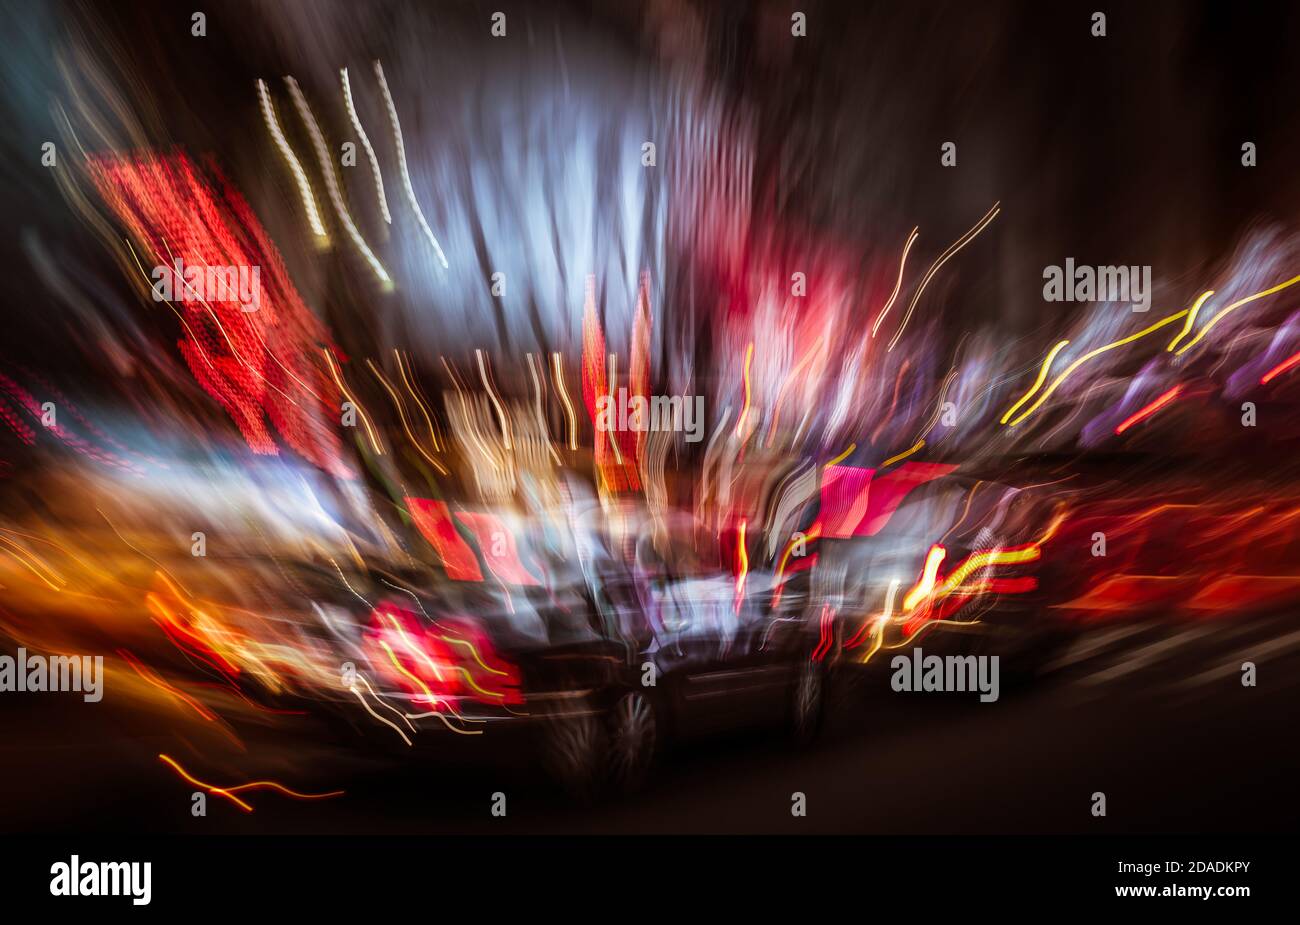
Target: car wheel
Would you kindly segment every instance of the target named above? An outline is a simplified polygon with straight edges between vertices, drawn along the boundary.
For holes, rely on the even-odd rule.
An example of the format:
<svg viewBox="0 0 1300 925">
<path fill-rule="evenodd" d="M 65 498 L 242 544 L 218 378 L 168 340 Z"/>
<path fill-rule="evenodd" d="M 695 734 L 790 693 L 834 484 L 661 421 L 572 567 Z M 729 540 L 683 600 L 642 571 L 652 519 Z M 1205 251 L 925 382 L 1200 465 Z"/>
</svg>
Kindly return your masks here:
<svg viewBox="0 0 1300 925">
<path fill-rule="evenodd" d="M 661 733 L 658 710 L 652 698 L 643 691 L 632 690 L 624 693 L 617 699 L 609 713 L 609 770 L 612 783 L 619 791 L 630 792 L 639 789 L 648 778 L 657 752 Z"/>
<path fill-rule="evenodd" d="M 822 664 L 811 660 L 802 660 L 797 670 L 793 691 L 791 709 L 791 725 L 794 738 L 798 744 L 810 744 L 820 733 L 826 710 L 828 672 Z"/>
<path fill-rule="evenodd" d="M 542 722 L 540 747 L 542 763 L 553 779 L 570 795 L 581 802 L 591 801 L 598 793 L 601 781 L 606 744 L 606 734 L 598 717 L 593 714 L 551 716 Z"/>
</svg>

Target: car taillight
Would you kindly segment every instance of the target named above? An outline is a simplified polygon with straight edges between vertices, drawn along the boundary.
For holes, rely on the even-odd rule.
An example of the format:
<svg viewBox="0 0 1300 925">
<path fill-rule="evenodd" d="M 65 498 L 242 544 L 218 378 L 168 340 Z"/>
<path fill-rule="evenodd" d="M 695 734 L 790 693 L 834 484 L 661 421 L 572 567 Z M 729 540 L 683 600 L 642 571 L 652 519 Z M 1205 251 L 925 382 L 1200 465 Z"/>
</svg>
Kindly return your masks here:
<svg viewBox="0 0 1300 925">
<path fill-rule="evenodd" d="M 365 635 L 365 643 L 370 663 L 384 681 L 408 693 L 416 706 L 433 711 L 452 706 L 456 701 L 471 700 L 486 704 L 507 705 L 522 703 L 517 669 L 498 654 L 485 633 L 470 620 L 457 618 L 432 621 L 395 603 L 382 603 L 371 612 Z"/>
</svg>

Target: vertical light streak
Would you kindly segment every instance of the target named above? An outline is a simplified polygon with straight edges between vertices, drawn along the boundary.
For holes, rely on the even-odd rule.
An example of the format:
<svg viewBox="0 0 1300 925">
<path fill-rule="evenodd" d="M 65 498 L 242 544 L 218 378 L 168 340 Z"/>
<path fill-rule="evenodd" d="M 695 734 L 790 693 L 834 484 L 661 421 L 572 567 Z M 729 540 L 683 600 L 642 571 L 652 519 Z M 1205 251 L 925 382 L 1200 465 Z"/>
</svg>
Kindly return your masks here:
<svg viewBox="0 0 1300 925">
<path fill-rule="evenodd" d="M 257 85 L 259 100 L 264 120 L 273 138 L 274 142 L 292 173 L 298 188 L 312 233 L 319 238 L 327 238 L 327 233 L 321 220 L 309 181 L 299 161 L 284 136 L 276 118 L 268 90 L 264 81 L 259 79 Z"/>
<path fill-rule="evenodd" d="M 448 470 L 426 451 L 415 436 L 406 416 L 403 404 L 398 393 L 372 361 L 366 360 L 367 365 L 389 395 L 399 415 L 401 425 L 409 440 L 419 453 L 444 476 L 449 474 Z"/>
<path fill-rule="evenodd" d="M 354 223 L 344 203 L 341 191 L 334 173 L 333 163 L 322 134 L 296 79 L 287 76 L 285 80 L 295 105 L 308 130 L 326 185 L 329 197 L 350 239 L 385 288 L 392 287 L 391 278 L 363 238 Z"/>
<path fill-rule="evenodd" d="M 493 404 L 498 416 L 502 432 L 503 444 L 506 450 L 512 450 L 509 424 L 504 408 L 498 398 L 490 380 L 482 350 L 476 348 L 475 353 L 480 375 L 486 391 Z"/>
<path fill-rule="evenodd" d="M 861 659 L 861 663 L 867 663 L 875 653 L 879 651 L 883 643 L 885 630 L 892 618 L 896 595 L 901 583 L 900 579 L 895 578 L 891 580 L 887 590 L 885 603 L 883 611 L 872 621 L 872 645 L 864 654 Z"/>
<path fill-rule="evenodd" d="M 388 112 L 398 154 L 399 170 L 407 200 L 414 212 L 423 233 L 433 248 L 438 259 L 444 269 L 448 268 L 449 264 L 441 247 L 428 224 L 416 198 L 409 174 L 400 123 L 394 102 L 386 82 L 382 66 L 379 61 L 374 61 L 374 68 Z"/>
<path fill-rule="evenodd" d="M 737 543 L 737 551 L 739 567 L 736 584 L 735 605 L 735 611 L 739 614 L 744 596 L 745 585 L 749 567 L 746 540 L 747 519 L 742 519 L 739 525 Z"/>
<path fill-rule="evenodd" d="M 618 375 L 617 368 L 617 357 L 616 353 L 609 353 L 608 358 L 609 375 L 606 385 L 606 389 L 610 404 L 610 418 L 616 418 L 617 412 L 615 404 L 615 397 L 617 390 Z M 614 453 L 616 464 L 622 466 L 623 460 L 618 443 L 619 431 L 616 420 L 614 425 L 606 436 Z"/>
<path fill-rule="evenodd" d="M 895 286 L 890 296 L 872 326 L 871 337 L 875 337 L 881 324 L 894 303 L 900 291 L 908 254 L 912 246 L 919 236 L 919 226 L 915 226 L 910 234 L 903 250 Z"/>
<path fill-rule="evenodd" d="M 352 403 L 362 421 L 373 450 L 378 455 L 384 455 L 384 450 L 375 432 L 370 423 L 368 416 L 357 399 L 349 392 L 335 364 L 329 348 L 322 348 L 331 375 L 343 396 Z"/>
<path fill-rule="evenodd" d="M 414 383 L 414 373 L 408 375 L 401 352 L 395 348 L 394 351 L 402 381 L 410 393 L 425 420 L 431 439 L 434 452 L 441 452 L 441 448 L 431 414 Z"/>
<path fill-rule="evenodd" d="M 378 201 L 384 223 L 391 224 L 391 215 L 386 199 L 380 167 L 372 145 L 356 111 L 351 91 L 347 68 L 342 68 L 340 74 L 345 104 L 349 117 L 370 162 Z"/>
<path fill-rule="evenodd" d="M 562 368 L 562 360 L 560 352 L 552 352 L 553 377 L 556 387 L 566 411 L 568 427 L 568 443 L 570 451 L 577 451 L 577 436 L 576 415 L 564 383 L 564 376 Z"/>
<path fill-rule="evenodd" d="M 550 435 L 543 408 L 543 393 L 542 382 L 538 374 L 537 367 L 533 354 L 530 352 L 526 354 L 526 359 L 534 389 L 535 412 L 540 432 L 546 443 L 547 450 L 557 465 L 562 465 L 562 461 L 555 451 Z"/>
<path fill-rule="evenodd" d="M 735 434 L 738 439 L 744 439 L 744 426 L 747 420 L 751 404 L 751 369 L 754 350 L 754 344 L 752 340 L 747 347 L 742 374 L 743 382 L 743 401 L 742 410 L 738 420 Z"/>
<path fill-rule="evenodd" d="M 910 612 L 922 600 L 929 596 L 935 588 L 938 569 L 946 556 L 946 548 L 936 543 L 929 551 L 923 569 L 922 577 L 914 587 L 905 596 L 903 602 L 903 610 Z"/>
</svg>

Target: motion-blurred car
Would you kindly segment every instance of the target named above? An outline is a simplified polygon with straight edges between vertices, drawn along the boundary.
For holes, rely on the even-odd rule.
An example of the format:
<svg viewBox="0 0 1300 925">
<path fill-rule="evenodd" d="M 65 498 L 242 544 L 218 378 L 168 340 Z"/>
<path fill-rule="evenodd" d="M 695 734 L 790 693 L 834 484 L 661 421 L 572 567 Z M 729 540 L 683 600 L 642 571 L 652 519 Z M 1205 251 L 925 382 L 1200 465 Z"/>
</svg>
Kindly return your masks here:
<svg viewBox="0 0 1300 925">
<path fill-rule="evenodd" d="M 770 573 L 749 573 L 740 589 L 736 577 L 677 556 L 671 564 L 655 553 L 646 531 L 623 520 L 627 532 L 612 537 L 604 527 L 578 524 L 569 540 L 582 556 L 569 559 L 547 551 L 534 529 L 516 527 L 514 552 L 530 571 L 545 572 L 545 581 L 508 586 L 497 581 L 445 581 L 430 571 L 374 573 L 353 580 L 376 594 L 376 605 L 365 615 L 357 596 L 335 595 L 349 617 L 335 610 L 330 625 L 351 627 L 342 646 L 370 669 L 354 691 L 336 701 L 361 726 L 355 696 L 374 706 L 379 696 L 399 709 L 378 714 L 410 738 L 402 723 L 434 721 L 460 732 L 502 730 L 503 726 L 530 728 L 544 766 L 568 789 L 584 798 L 608 787 L 627 792 L 641 786 L 669 740 L 751 725 L 781 721 L 802 742 L 816 736 L 826 704 L 827 664 L 813 658 L 821 628 L 806 621 L 801 597 L 791 591 L 774 609 Z M 682 531 L 694 525 L 677 518 L 659 529 Z M 484 576 L 493 572 L 487 556 L 475 549 Z"/>
</svg>

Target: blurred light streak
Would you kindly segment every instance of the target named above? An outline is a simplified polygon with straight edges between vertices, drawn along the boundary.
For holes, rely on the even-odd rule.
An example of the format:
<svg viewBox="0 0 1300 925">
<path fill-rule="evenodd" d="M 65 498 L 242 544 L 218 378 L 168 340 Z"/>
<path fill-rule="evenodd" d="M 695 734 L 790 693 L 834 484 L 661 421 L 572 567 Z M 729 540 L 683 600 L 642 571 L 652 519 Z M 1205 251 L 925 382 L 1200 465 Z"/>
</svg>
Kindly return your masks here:
<svg viewBox="0 0 1300 925">
<path fill-rule="evenodd" d="M 929 283 L 946 262 L 979 235 L 1000 212 L 999 203 L 995 203 L 982 219 L 955 242 L 934 262 L 922 279 L 897 330 L 888 345 L 887 352 L 892 352 L 908 323 L 918 302 Z"/>
<path fill-rule="evenodd" d="M 882 309 L 876 318 L 872 326 L 871 335 L 874 339 L 881 324 L 893 305 L 899 293 L 904 274 L 908 253 L 919 236 L 919 225 L 910 232 L 904 247 L 900 261 L 897 279 L 894 288 Z"/>
<path fill-rule="evenodd" d="M 1300 274 L 1268 289 L 1253 294 L 1230 304 L 1219 311 L 1197 333 L 1193 338 L 1176 352 L 1180 356 L 1192 348 L 1225 316 L 1236 309 L 1251 302 L 1283 290 L 1295 284 L 1300 281 Z"/>
<path fill-rule="evenodd" d="M 186 781 L 211 793 L 227 797 L 250 813 L 254 809 L 248 804 L 233 795 L 243 791 L 262 788 L 275 790 L 295 799 L 306 800 L 318 800 L 343 796 L 345 792 L 341 790 L 311 794 L 297 792 L 273 780 L 255 781 L 231 787 L 218 787 L 201 781 L 193 777 L 175 760 L 164 754 L 158 754 L 159 758 L 170 766 Z"/>
<path fill-rule="evenodd" d="M 566 412 L 569 451 L 577 451 L 577 430 L 576 415 L 565 385 L 560 352 L 553 352 L 552 357 L 553 377 L 556 388 Z"/>
<path fill-rule="evenodd" d="M 446 729 L 456 734 L 469 736 L 480 735 L 484 734 L 483 730 L 467 729 L 461 729 L 452 724 L 450 720 L 439 710 L 415 714 L 404 714 L 408 720 L 415 720 L 433 718 L 440 720 Z M 461 722 L 483 722 L 480 720 L 469 720 L 453 712 Z"/>
<path fill-rule="evenodd" d="M 1201 309 L 1206 300 L 1214 294 L 1214 290 L 1207 290 L 1199 296 L 1190 309 L 1183 327 L 1166 348 L 1167 353 L 1173 351 L 1180 341 L 1190 332 Z"/>
<path fill-rule="evenodd" d="M 321 220 L 310 183 L 298 159 L 285 138 L 276 118 L 272 102 L 265 82 L 259 78 L 256 83 L 259 100 L 264 120 L 272 135 L 275 146 L 280 152 L 294 177 L 312 233 L 318 238 L 328 240 L 327 232 Z"/>
<path fill-rule="evenodd" d="M 811 654 L 810 660 L 816 662 L 823 661 L 832 648 L 834 639 L 834 623 L 835 613 L 828 603 L 823 603 L 819 619 L 819 641 L 817 646 Z"/>
<path fill-rule="evenodd" d="M 228 790 L 208 784 L 195 778 L 186 771 L 175 760 L 164 754 L 158 754 L 159 758 L 174 769 L 180 777 L 189 783 L 216 795 L 222 796 L 230 800 L 246 812 L 251 814 L 254 810 L 252 806 L 237 797 Z"/>
<path fill-rule="evenodd" d="M 746 580 L 749 569 L 749 562 L 746 541 L 747 520 L 742 518 L 738 526 L 737 539 L 737 553 L 738 569 L 735 588 L 735 596 L 734 609 L 739 614 L 744 597 Z"/>
<path fill-rule="evenodd" d="M 340 76 L 346 109 L 353 127 L 367 155 L 371 168 L 381 215 L 386 224 L 391 224 L 391 216 L 384 190 L 382 175 L 377 157 L 372 145 L 355 109 L 347 67 L 340 69 Z"/>
<path fill-rule="evenodd" d="M 1137 423 L 1149 417 L 1176 399 L 1182 392 L 1183 388 L 1181 384 L 1170 389 L 1146 406 L 1127 418 L 1116 427 L 1114 433 L 1120 435 Z"/>
<path fill-rule="evenodd" d="M 402 380 L 425 419 L 431 440 L 432 447 L 435 452 L 441 451 L 436 429 L 430 412 L 420 392 L 415 385 L 413 372 L 408 378 L 407 366 L 410 360 L 404 361 L 402 352 L 395 348 L 394 353 Z"/>
<path fill-rule="evenodd" d="M 358 400 L 348 389 L 335 362 L 332 352 L 327 348 L 322 348 L 322 352 L 325 358 L 327 367 L 340 392 L 352 404 L 361 420 L 372 448 L 376 455 L 384 455 L 384 450 L 378 439 L 369 417 Z"/>
<path fill-rule="evenodd" d="M 428 224 L 416 198 L 409 172 L 401 127 L 396 108 L 386 80 L 381 63 L 375 60 L 373 66 L 388 112 L 393 132 L 398 159 L 399 170 L 407 200 L 415 214 L 420 228 L 432 247 L 439 262 L 444 269 L 448 268 L 449 264 L 441 247 Z"/>
<path fill-rule="evenodd" d="M 379 722 L 391 728 L 395 731 L 408 747 L 413 747 L 413 743 L 401 729 L 392 722 L 380 716 L 373 710 L 357 688 L 353 685 L 350 690 L 357 698 L 361 703 L 366 712 Z M 375 693 L 371 690 L 372 695 Z"/>
<path fill-rule="evenodd" d="M 207 721 L 216 721 L 217 716 L 197 701 L 167 682 L 134 657 L 131 653 L 123 649 L 118 649 L 118 653 L 140 677 L 151 685 L 186 704 Z"/>
<path fill-rule="evenodd" d="M 742 440 L 746 437 L 744 427 L 749 414 L 751 402 L 751 372 L 754 350 L 754 344 L 751 340 L 747 346 L 743 367 L 742 379 L 743 383 L 743 399 L 742 408 L 737 421 L 735 437 Z"/>
<path fill-rule="evenodd" d="M 856 443 L 851 443 L 844 451 L 823 465 L 823 469 L 829 469 L 836 466 L 851 455 L 855 451 L 857 447 Z"/>
<path fill-rule="evenodd" d="M 1068 377 L 1086 361 L 1111 350 L 1135 341 L 1167 325 L 1183 318 L 1188 314 L 1189 309 L 1185 309 L 1160 320 L 1140 331 L 1090 351 L 1073 361 L 1051 384 L 1031 406 L 1008 424 L 1012 427 L 1016 426 L 1040 407 Z"/>
<path fill-rule="evenodd" d="M 365 686 L 366 690 L 379 704 L 399 718 L 411 732 L 415 732 L 416 728 L 408 716 L 388 703 L 373 687 L 365 675 L 358 671 L 356 677 Z M 378 719 L 383 719 L 374 714 L 372 710 L 370 714 Z M 358 694 L 355 687 L 349 689 Z M 408 741 L 408 745 L 412 744 Z"/>
<path fill-rule="evenodd" d="M 34 553 L 5 536 L 0 536 L 0 541 L 8 545 L 12 550 L 0 550 L 0 552 L 6 552 L 21 563 L 31 571 L 44 583 L 54 591 L 61 592 L 67 581 L 47 563 Z M 32 561 L 28 562 L 29 556 Z"/>
<path fill-rule="evenodd" d="M 1260 379 L 1260 384 L 1264 386 L 1278 376 L 1300 365 L 1300 351 L 1293 355 L 1266 372 Z"/>
<path fill-rule="evenodd" d="M 551 439 L 544 409 L 543 388 L 543 380 L 539 376 L 537 367 L 541 360 L 535 361 L 533 353 L 529 352 L 525 356 L 534 391 L 534 408 L 539 431 L 545 441 L 549 455 L 557 465 L 563 465 Z"/>
<path fill-rule="evenodd" d="M 485 390 L 493 404 L 499 420 L 502 434 L 502 440 L 504 447 L 507 451 L 512 449 L 511 430 L 507 416 L 500 400 L 497 395 L 490 376 L 482 350 L 476 348 L 475 353 L 477 364 Z"/>
<path fill-rule="evenodd" d="M 784 377 L 774 405 L 771 424 L 768 430 L 765 446 L 771 449 L 777 429 L 784 400 L 791 385 L 800 381 L 800 377 L 804 370 L 819 352 L 825 352 L 828 335 L 824 332 L 821 338 L 804 356 L 794 368 Z"/>
<path fill-rule="evenodd" d="M 384 650 L 399 673 L 413 682 L 424 695 L 424 699 L 432 706 L 437 707 L 441 701 L 434 695 L 420 678 L 410 672 L 401 662 L 386 641 L 380 639 L 379 644 Z"/>
<path fill-rule="evenodd" d="M 1000 423 L 1005 425 L 1014 413 L 1037 392 L 1045 380 L 1055 356 L 1071 342 L 1067 339 L 1059 341 L 1048 353 L 1041 366 L 1037 377 L 1029 389 L 1000 419 Z"/>
<path fill-rule="evenodd" d="M 921 577 L 916 585 L 903 598 L 903 610 L 909 612 L 915 608 L 918 603 L 930 597 L 936 585 L 936 577 L 940 566 L 947 554 L 946 547 L 935 543 L 930 549 L 926 557 Z"/>
<path fill-rule="evenodd" d="M 790 557 L 797 546 L 801 543 L 806 543 L 821 537 L 821 522 L 819 521 L 811 526 L 806 533 L 791 538 L 787 544 L 780 559 L 775 573 L 774 582 L 779 584 L 785 572 Z"/>
<path fill-rule="evenodd" d="M 868 618 L 856 636 L 854 645 L 846 644 L 846 648 L 856 647 L 856 640 L 862 632 L 870 628 L 872 635 L 872 646 L 864 652 L 860 660 L 862 664 L 868 663 L 873 655 L 880 650 L 883 644 L 885 630 L 893 618 L 896 595 L 901 583 L 900 579 L 895 578 L 890 581 L 886 593 L 884 608 L 879 614 Z"/>
<path fill-rule="evenodd" d="M 296 80 L 286 76 L 285 81 L 301 118 L 306 126 L 324 178 L 329 198 L 348 236 L 359 253 L 371 268 L 383 287 L 392 288 L 393 280 L 373 252 L 357 228 L 348 210 L 334 170 L 333 158 L 307 101 Z"/>
<path fill-rule="evenodd" d="M 879 468 L 883 469 L 888 467 L 894 463 L 902 460 L 912 455 L 922 449 L 926 444 L 925 439 L 920 439 L 912 447 L 894 456 L 890 457 L 880 464 Z"/>
<path fill-rule="evenodd" d="M 384 389 L 389 395 L 398 413 L 401 426 L 409 441 L 419 454 L 444 476 L 449 474 L 448 470 L 435 458 L 426 451 L 419 440 L 415 435 L 409 424 L 403 403 L 395 388 L 391 385 L 378 368 L 371 360 L 367 360 L 366 364 Z"/>
</svg>

